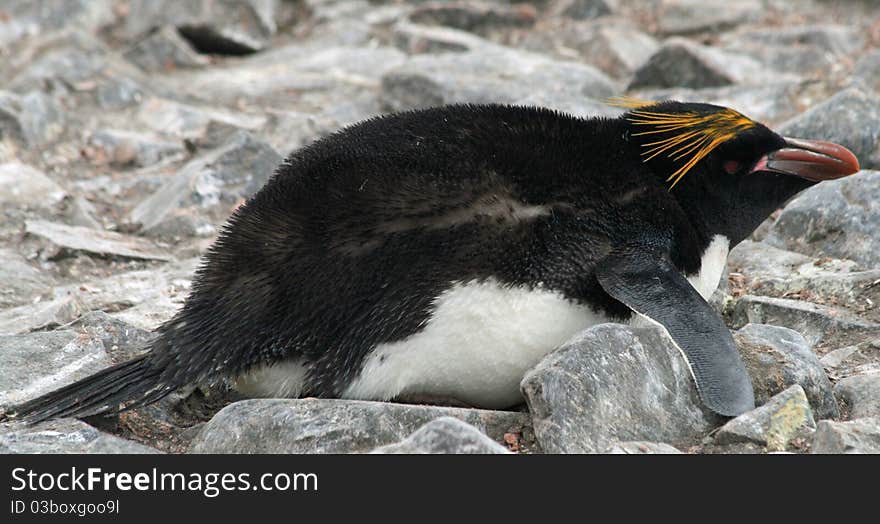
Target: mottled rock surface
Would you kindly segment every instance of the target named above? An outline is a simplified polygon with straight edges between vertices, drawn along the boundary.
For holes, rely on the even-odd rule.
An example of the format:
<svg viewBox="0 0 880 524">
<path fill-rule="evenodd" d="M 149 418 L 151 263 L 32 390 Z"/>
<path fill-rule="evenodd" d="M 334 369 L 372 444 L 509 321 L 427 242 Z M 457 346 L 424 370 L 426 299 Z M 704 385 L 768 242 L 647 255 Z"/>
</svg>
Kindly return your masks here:
<svg viewBox="0 0 880 524">
<path fill-rule="evenodd" d="M 378 447 L 399 442 L 430 421 L 443 417 L 453 417 L 473 426 L 496 442 L 505 442 L 505 434 L 519 434 L 529 439 L 532 430 L 528 414 L 522 413 L 359 401 L 314 399 L 286 400 L 243 400 L 225 408 L 206 424 L 192 444 L 191 452 L 198 453 L 357 453 L 368 452 Z"/>
<path fill-rule="evenodd" d="M 813 442 L 813 453 L 824 454 L 830 453 L 835 454 L 843 453 L 852 454 L 880 454 L 880 418 L 875 417 L 859 419 L 847 422 L 819 421 Z"/>
<path fill-rule="evenodd" d="M 100 431 L 84 422 L 73 419 L 60 419 L 31 426 L 27 426 L 20 423 L 0 423 L 0 454 L 140 454 L 152 454 L 161 452 L 153 448 Z"/>
<path fill-rule="evenodd" d="M 509 450 L 491 439 L 478 429 L 458 419 L 450 417 L 442 417 L 427 423 L 399 443 L 378 447 L 370 453 L 377 454 L 500 454 L 509 453 Z"/>
<path fill-rule="evenodd" d="M 587 330 L 548 356 L 524 377 L 521 387 L 533 417 L 535 433 L 543 451 L 554 453 L 591 453 L 603 451 L 615 441 L 642 440 L 661 442 L 687 443 L 698 439 L 714 425 L 715 419 L 701 404 L 686 362 L 667 336 L 657 328 L 631 328 L 616 324 L 603 324 Z"/>
<path fill-rule="evenodd" d="M 803 389 L 798 383 L 774 396 L 761 406 L 731 420 L 719 429 L 715 436 L 715 443 L 721 445 L 745 442 L 754 443 L 764 447 L 769 451 L 784 451 L 793 438 L 809 436 L 814 430 L 816 426 L 809 403 Z"/>
</svg>

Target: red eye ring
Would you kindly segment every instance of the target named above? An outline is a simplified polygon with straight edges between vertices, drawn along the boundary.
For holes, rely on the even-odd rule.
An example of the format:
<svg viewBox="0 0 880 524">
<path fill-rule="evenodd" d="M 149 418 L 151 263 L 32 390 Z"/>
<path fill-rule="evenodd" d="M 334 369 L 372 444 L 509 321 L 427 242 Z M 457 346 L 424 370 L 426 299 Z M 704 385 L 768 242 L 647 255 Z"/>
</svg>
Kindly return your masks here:
<svg viewBox="0 0 880 524">
<path fill-rule="evenodd" d="M 739 171 L 741 166 L 739 162 L 734 160 L 729 160 L 724 162 L 723 167 L 726 173 L 730 174 L 734 174 Z"/>
</svg>

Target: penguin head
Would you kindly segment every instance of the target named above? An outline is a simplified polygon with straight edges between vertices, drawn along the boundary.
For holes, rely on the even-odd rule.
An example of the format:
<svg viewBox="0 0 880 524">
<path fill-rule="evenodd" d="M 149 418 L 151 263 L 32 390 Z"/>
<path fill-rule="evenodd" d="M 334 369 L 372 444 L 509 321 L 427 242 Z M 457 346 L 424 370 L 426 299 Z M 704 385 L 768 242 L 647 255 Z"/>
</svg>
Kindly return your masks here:
<svg viewBox="0 0 880 524">
<path fill-rule="evenodd" d="M 784 137 L 732 109 L 709 104 L 665 101 L 635 104 L 629 103 L 630 110 L 624 115 L 632 142 L 638 147 L 643 162 L 667 187 L 685 210 L 697 215 L 715 233 L 725 234 L 735 244 L 746 237 L 771 213 L 799 192 L 819 182 L 848 176 L 860 170 L 858 160 L 847 148 L 828 142 Z"/>
</svg>

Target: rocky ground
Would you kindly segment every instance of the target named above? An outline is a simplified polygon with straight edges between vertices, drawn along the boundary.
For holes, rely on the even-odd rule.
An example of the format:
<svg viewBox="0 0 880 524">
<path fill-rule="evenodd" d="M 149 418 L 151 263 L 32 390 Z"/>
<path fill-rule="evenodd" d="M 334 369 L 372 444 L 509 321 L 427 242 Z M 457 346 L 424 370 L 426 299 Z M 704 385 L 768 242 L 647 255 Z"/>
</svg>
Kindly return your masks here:
<svg viewBox="0 0 880 524">
<path fill-rule="evenodd" d="M 816 186 L 790 203 L 730 254 L 729 273 L 713 300 L 732 329 L 753 378 L 760 407 L 732 420 L 721 420 L 702 409 L 683 360 L 663 336 L 651 328 L 602 325 L 586 331 L 548 357 L 522 380 L 526 406 L 510 411 L 331 400 L 242 400 L 219 388 L 180 392 L 156 405 L 109 419 L 62 420 L 31 427 L 0 423 L 0 452 L 599 452 L 626 453 L 880 452 L 880 171 L 880 104 L 880 7 L 874 1 L 762 0 L 550 0 L 526 3 L 487 2 L 212 0 L 5 0 L 0 3 L 0 407 L 29 399 L 140 352 L 154 327 L 171 316 L 186 297 L 196 263 L 230 212 L 265 181 L 284 154 L 337 128 L 383 112 L 454 102 L 501 102 L 549 106 L 578 115 L 617 115 L 602 99 L 617 94 L 711 102 L 731 106 L 787 135 L 841 142 L 857 154 L 865 171 L 852 177 Z"/>
</svg>

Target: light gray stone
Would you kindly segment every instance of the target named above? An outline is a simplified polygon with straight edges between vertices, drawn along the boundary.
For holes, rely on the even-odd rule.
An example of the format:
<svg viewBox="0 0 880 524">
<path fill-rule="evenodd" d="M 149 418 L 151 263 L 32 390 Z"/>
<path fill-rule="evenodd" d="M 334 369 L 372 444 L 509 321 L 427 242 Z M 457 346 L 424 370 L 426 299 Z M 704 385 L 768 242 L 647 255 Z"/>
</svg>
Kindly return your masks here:
<svg viewBox="0 0 880 524">
<path fill-rule="evenodd" d="M 226 407 L 212 418 L 193 441 L 191 452 L 198 453 L 356 453 L 367 452 L 381 446 L 401 441 L 429 421 L 443 417 L 454 417 L 474 426 L 495 441 L 503 441 L 506 433 L 530 433 L 531 425 L 528 415 L 523 413 L 362 401 L 318 399 L 261 399 L 237 402 Z"/>
<path fill-rule="evenodd" d="M 65 129 L 66 121 L 63 111 L 56 100 L 42 92 L 36 91 L 20 94 L 0 91 L 0 137 L 10 136 L 18 140 L 24 145 L 32 147 L 45 145 L 53 142 L 58 139 Z"/>
<path fill-rule="evenodd" d="M 717 419 L 701 404 L 686 362 L 666 334 L 656 328 L 633 328 L 616 324 L 603 324 L 588 329 L 546 357 L 524 377 L 521 387 L 533 417 L 535 433 L 543 451 L 553 453 L 594 453 L 603 451 L 615 441 L 641 440 L 680 443 L 695 442 L 712 428 Z"/>
<path fill-rule="evenodd" d="M 756 405 L 761 406 L 786 389 L 797 384 L 803 388 L 817 418 L 834 418 L 839 416 L 839 409 L 832 392 L 832 386 L 820 363 L 807 342 L 798 332 L 780 326 L 759 324 L 748 324 L 734 333 L 734 337 L 751 378 L 755 393 Z"/>
<path fill-rule="evenodd" d="M 0 335 L 0 367 L 3 371 L 0 375 L 0 406 L 8 406 L 24 402 L 85 377 L 110 365 L 110 361 L 100 340 L 69 330 L 33 333 L 21 335 Z"/>
<path fill-rule="evenodd" d="M 239 55 L 255 52 L 267 48 L 276 30 L 275 18 L 278 5 L 277 0 L 208 0 L 196 2 L 184 2 L 157 0 L 133 0 L 130 4 L 131 13 L 126 17 L 126 30 L 129 35 L 142 35 L 154 28 L 169 24 L 174 25 L 198 50 L 208 53 Z"/>
<path fill-rule="evenodd" d="M 197 68 L 206 66 L 211 62 L 204 56 L 197 53 L 185 39 L 181 37 L 178 31 L 171 26 L 165 26 L 143 38 L 124 53 L 125 58 L 132 62 L 145 71 L 150 72 L 165 72 L 179 68 Z"/>
<path fill-rule="evenodd" d="M 132 258 L 168 261 L 174 257 L 150 240 L 108 231 L 101 231 L 78 226 L 71 226 L 40 220 L 28 220 L 25 225 L 27 233 L 45 238 L 60 247 L 104 255 L 112 255 Z"/>
<path fill-rule="evenodd" d="M 453 417 L 440 417 L 427 423 L 399 443 L 378 447 L 370 453 L 377 454 L 503 454 L 510 453 L 507 449 L 491 439 L 479 430 L 471 425 Z"/>
<path fill-rule="evenodd" d="M 880 371 L 873 373 L 852 376 L 839 380 L 834 388 L 835 395 L 845 406 L 851 418 L 855 419 L 867 417 L 880 417 Z"/>
<path fill-rule="evenodd" d="M 182 157 L 184 153 L 184 149 L 181 143 L 166 141 L 150 134 L 114 129 L 99 129 L 89 137 L 88 143 L 90 147 L 86 152 L 93 162 L 97 164 L 108 164 L 119 167 L 132 166 L 149 166 L 169 157 L 177 156 Z"/>
<path fill-rule="evenodd" d="M 681 454 L 680 450 L 666 443 L 662 443 L 639 441 L 631 441 L 627 442 L 618 442 L 610 446 L 605 452 L 608 454 Z"/>
<path fill-rule="evenodd" d="M 157 191 L 134 208 L 130 215 L 130 222 L 141 225 L 142 230 L 148 231 L 154 229 L 173 217 L 175 212 L 182 207 L 215 208 L 219 218 L 228 214 L 229 207 L 258 190 L 274 172 L 282 158 L 271 146 L 246 132 L 237 132 L 219 148 L 192 160 Z"/>
<path fill-rule="evenodd" d="M 773 396 L 761 406 L 731 420 L 719 429 L 715 437 L 715 443 L 721 445 L 749 442 L 764 446 L 767 451 L 785 451 L 792 438 L 809 436 L 816 428 L 809 402 L 803 389 L 798 383 Z"/>
<path fill-rule="evenodd" d="M 60 203 L 66 196 L 65 190 L 41 171 L 28 165 L 16 162 L 0 163 L 0 205 L 5 207 L 9 206 L 50 209 Z"/>
<path fill-rule="evenodd" d="M 844 146 L 851 150 L 859 160 L 863 169 L 880 169 L 880 94 L 857 86 L 839 92 L 830 98 L 812 107 L 802 114 L 780 125 L 777 130 L 780 134 L 787 136 L 830 141 Z"/>
<path fill-rule="evenodd" d="M 23 257 L 18 253 L 10 249 L 0 248 L 0 282 L 4 282 L 0 289 L 0 309 L 33 302 L 37 298 L 47 293 L 55 283 L 54 277 L 33 266 Z"/>
<path fill-rule="evenodd" d="M 810 346 L 819 345 L 834 336 L 842 334 L 863 332 L 868 336 L 872 333 L 880 333 L 880 325 L 865 320 L 843 308 L 821 305 L 799 300 L 748 295 L 739 298 L 734 307 L 732 318 L 734 326 L 742 326 L 749 323 L 758 324 L 771 324 L 788 328 L 797 332 L 805 338 Z"/>
<path fill-rule="evenodd" d="M 823 182 L 803 192 L 785 207 L 764 241 L 774 246 L 807 254 L 814 257 L 833 257 L 853 260 L 868 268 L 880 268 L 880 230 L 874 225 L 880 222 L 880 171 L 864 170 L 857 174 L 837 180 Z"/>
<path fill-rule="evenodd" d="M 59 419 L 32 426 L 27 426 L 20 423 L 0 423 L 0 454 L 156 454 L 161 452 L 156 449 L 102 432 L 84 422 L 74 419 Z"/>
<path fill-rule="evenodd" d="M 32 331 L 49 329 L 66 324 L 75 319 L 85 310 L 83 304 L 73 296 L 63 296 L 54 299 L 46 300 L 40 300 L 36 302 L 15 307 L 0 310 L 0 334 L 20 334 Z"/>
<path fill-rule="evenodd" d="M 553 5 L 552 13 L 558 16 L 562 16 L 578 20 L 597 18 L 609 15 L 615 12 L 619 8 L 617 0 L 556 0 Z"/>
<path fill-rule="evenodd" d="M 382 80 L 381 100 L 385 108 L 392 110 L 404 110 L 453 103 L 514 103 L 543 90 L 548 97 L 573 97 L 602 98 L 612 95 L 616 90 L 614 83 L 605 75 L 593 67 L 573 62 L 553 60 L 531 53 L 513 51 L 497 46 L 474 52 L 453 53 L 414 56 L 403 65 L 385 74 Z"/>
<path fill-rule="evenodd" d="M 510 5 L 471 1 L 469 2 L 430 3 L 416 8 L 409 16 L 409 20 L 417 24 L 446 26 L 485 36 L 502 29 L 531 27 L 536 21 L 537 13 L 534 7 L 525 3 Z"/>
<path fill-rule="evenodd" d="M 659 5 L 657 24 L 658 33 L 667 34 L 691 34 L 705 32 L 718 32 L 738 25 L 759 18 L 764 9 L 762 2 L 754 0 L 663 0 Z"/>
<path fill-rule="evenodd" d="M 874 417 L 859 419 L 847 422 L 825 421 L 819 421 L 814 437 L 812 452 L 818 454 L 880 454 L 880 418 Z"/>
<path fill-rule="evenodd" d="M 634 77 L 630 83 L 629 89 L 649 87 L 683 87 L 698 88 L 715 87 L 747 82 L 764 75 L 763 67 L 755 60 L 746 56 L 727 52 L 701 45 L 685 38 L 670 38 L 664 42 L 656 52 L 640 67 L 635 72 Z"/>
<path fill-rule="evenodd" d="M 875 49 L 866 53 L 856 62 L 853 72 L 853 76 L 859 80 L 865 85 L 874 90 L 875 92 L 880 93 L 880 49 Z"/>
<path fill-rule="evenodd" d="M 135 119 L 154 132 L 194 141 L 203 141 L 211 127 L 224 127 L 230 129 L 238 129 L 255 130 L 264 126 L 267 121 L 266 116 L 229 111 L 222 109 L 185 104 L 162 98 L 150 98 L 140 105 Z"/>
</svg>

